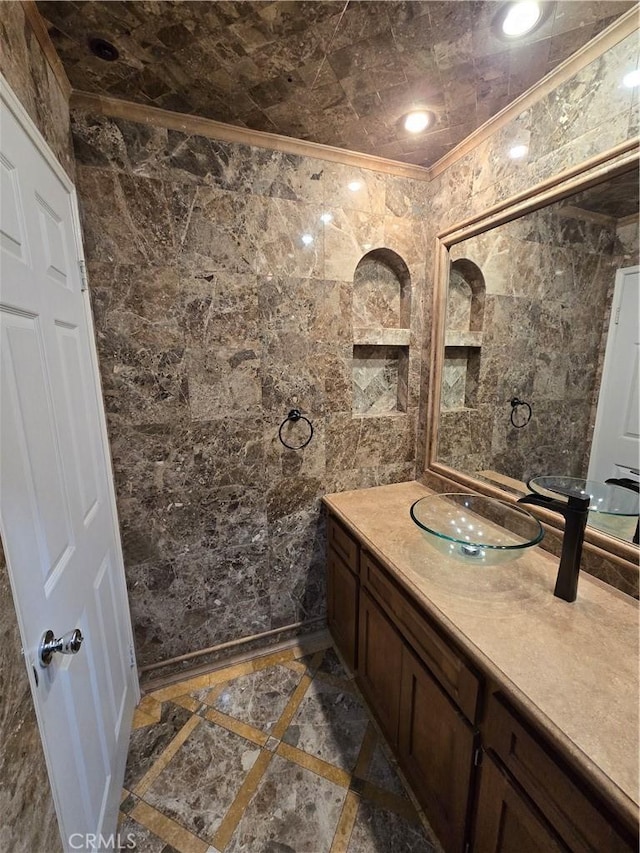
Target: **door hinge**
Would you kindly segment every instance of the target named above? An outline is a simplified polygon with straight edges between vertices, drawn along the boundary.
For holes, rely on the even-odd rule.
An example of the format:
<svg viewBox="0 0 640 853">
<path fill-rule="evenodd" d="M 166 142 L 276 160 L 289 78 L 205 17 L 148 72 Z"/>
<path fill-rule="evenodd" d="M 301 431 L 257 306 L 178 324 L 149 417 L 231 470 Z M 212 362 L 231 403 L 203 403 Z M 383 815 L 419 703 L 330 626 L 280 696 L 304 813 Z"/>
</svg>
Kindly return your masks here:
<svg viewBox="0 0 640 853">
<path fill-rule="evenodd" d="M 476 767 L 480 766 L 482 762 L 483 750 L 482 746 L 478 746 L 474 753 L 473 765 Z"/>
<path fill-rule="evenodd" d="M 135 656 L 133 644 L 129 644 L 129 658 L 130 668 L 134 668 L 136 664 L 135 663 Z"/>
<path fill-rule="evenodd" d="M 78 259 L 78 263 L 81 279 L 81 292 L 85 292 L 88 288 L 88 282 L 86 270 L 86 262 L 82 259 Z"/>
<path fill-rule="evenodd" d="M 621 309 L 621 307 L 622 306 L 618 305 L 615 312 L 614 324 L 619 324 L 620 315 Z"/>
</svg>

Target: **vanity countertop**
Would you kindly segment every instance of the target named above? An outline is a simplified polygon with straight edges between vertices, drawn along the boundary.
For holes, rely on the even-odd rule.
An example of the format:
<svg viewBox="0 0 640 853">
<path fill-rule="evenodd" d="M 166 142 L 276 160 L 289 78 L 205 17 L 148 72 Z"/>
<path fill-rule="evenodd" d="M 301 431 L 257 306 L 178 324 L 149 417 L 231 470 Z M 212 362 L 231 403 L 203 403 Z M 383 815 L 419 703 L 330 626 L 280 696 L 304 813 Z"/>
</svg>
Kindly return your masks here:
<svg viewBox="0 0 640 853">
<path fill-rule="evenodd" d="M 556 746 L 573 759 L 621 808 L 637 819 L 639 768 L 638 602 L 589 575 L 581 573 L 577 599 L 572 605 L 552 596 L 559 560 L 536 546 L 517 561 L 490 567 L 469 566 L 440 554 L 411 520 L 408 509 L 415 500 L 433 492 L 416 481 L 327 495 L 324 502 L 431 615 L 447 629 L 465 653 L 499 683 L 533 717 Z"/>
</svg>

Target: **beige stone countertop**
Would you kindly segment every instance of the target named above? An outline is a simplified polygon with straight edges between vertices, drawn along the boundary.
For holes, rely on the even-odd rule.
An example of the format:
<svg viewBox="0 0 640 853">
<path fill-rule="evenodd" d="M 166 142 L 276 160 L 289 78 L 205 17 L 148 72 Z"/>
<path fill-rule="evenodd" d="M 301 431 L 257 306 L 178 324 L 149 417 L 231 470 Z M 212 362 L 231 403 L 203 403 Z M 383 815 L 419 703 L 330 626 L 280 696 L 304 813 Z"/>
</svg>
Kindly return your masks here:
<svg viewBox="0 0 640 853">
<path fill-rule="evenodd" d="M 553 596 L 558 560 L 537 546 L 516 561 L 493 567 L 471 567 L 440 554 L 410 518 L 409 509 L 413 501 L 433 492 L 416 481 L 327 495 L 324 502 L 437 621 L 447 628 L 467 655 L 504 686 L 508 694 L 537 720 L 549 738 L 589 774 L 595 783 L 637 820 L 639 769 L 638 602 L 582 571 L 576 601 L 570 604 Z"/>
</svg>

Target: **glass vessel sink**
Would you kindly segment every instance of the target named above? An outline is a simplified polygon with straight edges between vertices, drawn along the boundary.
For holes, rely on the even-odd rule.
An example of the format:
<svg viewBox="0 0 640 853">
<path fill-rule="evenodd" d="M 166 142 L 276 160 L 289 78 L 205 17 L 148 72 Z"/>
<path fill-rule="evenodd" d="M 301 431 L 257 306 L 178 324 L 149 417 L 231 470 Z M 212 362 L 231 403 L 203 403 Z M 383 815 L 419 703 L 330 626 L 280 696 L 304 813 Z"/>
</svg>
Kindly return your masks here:
<svg viewBox="0 0 640 853">
<path fill-rule="evenodd" d="M 540 523 L 528 511 L 517 505 L 485 496 L 461 493 L 430 494 L 415 502 L 410 509 L 411 518 L 426 535 L 430 544 L 443 554 L 463 562 L 489 566 L 517 559 L 531 547 L 536 545 L 542 540 L 544 533 Z"/>
<path fill-rule="evenodd" d="M 626 516 L 635 516 L 639 515 L 640 498 L 638 493 L 623 487 L 587 479 L 548 475 L 537 477 L 530 480 L 527 485 L 535 493 L 553 498 L 574 496 L 590 498 L 589 512 Z"/>
</svg>

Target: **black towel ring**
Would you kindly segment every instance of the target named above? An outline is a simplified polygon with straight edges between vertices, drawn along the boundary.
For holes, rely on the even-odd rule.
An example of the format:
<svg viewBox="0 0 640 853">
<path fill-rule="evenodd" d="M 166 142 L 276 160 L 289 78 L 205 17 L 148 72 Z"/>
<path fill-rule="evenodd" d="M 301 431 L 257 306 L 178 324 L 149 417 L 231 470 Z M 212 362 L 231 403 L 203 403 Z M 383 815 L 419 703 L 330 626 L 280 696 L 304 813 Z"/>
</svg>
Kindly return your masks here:
<svg viewBox="0 0 640 853">
<path fill-rule="evenodd" d="M 280 425 L 278 434 L 281 442 L 286 448 L 293 450 L 300 450 L 307 446 L 313 437 L 313 426 L 309 419 L 303 415 L 301 413 L 298 409 L 292 409 Z M 306 440 L 301 444 L 297 446 L 289 445 L 283 438 L 282 431 L 286 423 L 299 421 L 300 420 L 304 420 L 308 424 L 310 432 Z"/>
<path fill-rule="evenodd" d="M 511 410 L 510 419 L 513 426 L 518 429 L 523 428 L 529 423 L 532 415 L 532 408 L 530 404 L 515 397 L 510 400 Z M 514 418 L 519 407 L 523 407 L 528 411 L 523 415 L 524 421 L 518 424 Z"/>
</svg>

